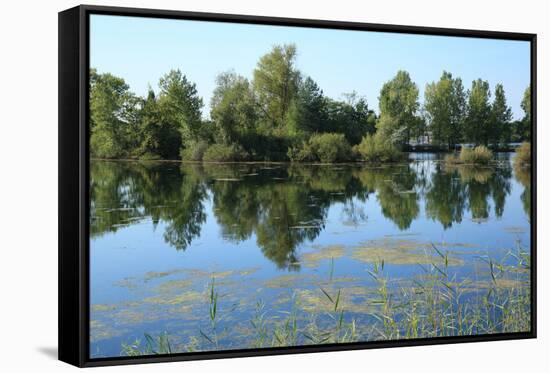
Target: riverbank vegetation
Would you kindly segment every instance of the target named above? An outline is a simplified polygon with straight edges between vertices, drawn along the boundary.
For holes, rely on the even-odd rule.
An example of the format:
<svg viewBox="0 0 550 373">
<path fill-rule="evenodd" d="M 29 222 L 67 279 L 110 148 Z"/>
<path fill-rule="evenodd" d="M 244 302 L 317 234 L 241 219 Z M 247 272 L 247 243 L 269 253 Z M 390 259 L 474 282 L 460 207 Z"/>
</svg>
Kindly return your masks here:
<svg viewBox="0 0 550 373">
<path fill-rule="evenodd" d="M 249 348 L 280 347 L 366 341 L 391 340 L 529 332 L 531 323 L 531 308 L 529 279 L 530 255 L 521 248 L 510 250 L 499 262 L 485 256 L 478 259 L 486 276 L 483 280 L 459 279 L 452 269 L 452 256 L 433 245 L 434 256 L 427 255 L 435 261 L 419 265 L 422 271 L 409 281 L 391 278 L 387 272 L 384 260 L 377 260 L 366 268 L 373 284 L 360 293 L 367 296 L 361 305 L 355 303 L 359 289 L 343 287 L 330 276 L 328 282 L 320 283 L 317 289 L 305 290 L 295 290 L 291 298 L 291 307 L 289 311 L 266 310 L 263 302 L 259 299 L 249 322 L 233 328 L 220 328 L 218 323 L 235 309 L 219 303 L 219 293 L 212 278 L 203 298 L 209 317 L 208 323 L 178 343 L 171 343 L 169 335 L 164 331 L 155 338 L 146 333 L 144 341 L 137 339 L 121 345 L 121 354 L 131 356 L 226 349 L 230 346 L 234 348 Z"/>
<path fill-rule="evenodd" d="M 516 149 L 516 154 L 514 158 L 514 166 L 515 168 L 519 168 L 523 167 L 530 168 L 531 166 L 531 144 L 527 142 L 523 142 L 521 146 Z"/>
<path fill-rule="evenodd" d="M 452 150 L 462 142 L 495 147 L 505 143 L 530 140 L 530 88 L 526 89 L 522 104 L 525 116 L 522 120 L 513 121 L 502 84 L 495 85 L 493 101 L 488 81 L 480 79 L 473 81 L 470 89 L 466 90 L 461 79 L 445 71 L 439 81 L 427 84 L 424 94 L 424 105 L 420 105 L 419 90 L 407 71 L 400 71 L 381 87 L 378 112 L 368 105 L 367 100 L 355 92 L 344 94 L 342 101 L 327 97 L 315 81 L 296 67 L 297 50 L 294 44 L 276 46 L 260 58 L 249 80 L 233 71 L 223 72 L 218 76 L 208 112 L 194 82 L 179 70 L 171 70 L 160 78 L 157 91 L 150 87 L 145 98 L 135 95 L 123 78 L 90 69 L 90 149 L 92 157 L 112 159 L 162 159 L 217 162 L 232 161 L 342 162 L 347 161 L 388 162 L 402 160 L 400 152 L 413 143 L 426 143 Z"/>
<path fill-rule="evenodd" d="M 488 165 L 493 158 L 493 152 L 485 146 L 481 145 L 474 148 L 462 148 L 460 152 L 447 155 L 445 158 L 445 163 L 448 165 L 456 165 L 460 164 L 471 165 Z"/>
</svg>

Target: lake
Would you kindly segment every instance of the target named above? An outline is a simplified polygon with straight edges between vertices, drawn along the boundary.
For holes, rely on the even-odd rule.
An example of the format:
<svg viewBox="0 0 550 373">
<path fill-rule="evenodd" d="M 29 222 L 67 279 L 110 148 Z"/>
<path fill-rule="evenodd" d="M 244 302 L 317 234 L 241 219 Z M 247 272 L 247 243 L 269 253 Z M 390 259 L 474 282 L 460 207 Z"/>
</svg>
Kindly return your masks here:
<svg viewBox="0 0 550 373">
<path fill-rule="evenodd" d="M 163 340 L 169 340 L 171 352 L 230 349 L 456 335 L 527 331 L 529 326 L 529 310 L 530 178 L 528 171 L 513 169 L 510 155 L 502 153 L 490 168 L 447 167 L 436 154 L 411 154 L 409 162 L 397 165 L 368 166 L 355 164 L 312 165 L 266 164 L 190 164 L 174 162 L 91 161 L 90 266 L 90 353 L 91 357 L 117 356 L 121 354 L 162 352 Z"/>
</svg>

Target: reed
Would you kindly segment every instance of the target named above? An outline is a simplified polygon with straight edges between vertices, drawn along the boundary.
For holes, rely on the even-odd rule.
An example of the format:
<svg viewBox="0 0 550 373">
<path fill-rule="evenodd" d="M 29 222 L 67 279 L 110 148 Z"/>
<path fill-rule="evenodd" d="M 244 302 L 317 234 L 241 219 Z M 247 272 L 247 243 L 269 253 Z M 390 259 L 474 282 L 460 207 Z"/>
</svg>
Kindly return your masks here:
<svg viewBox="0 0 550 373">
<path fill-rule="evenodd" d="M 324 312 L 306 312 L 299 309 L 296 294 L 292 295 L 291 311 L 269 312 L 262 300 L 256 303 L 255 311 L 250 321 L 252 328 L 251 336 L 242 348 L 280 347 L 312 344 L 339 343 L 362 341 L 430 338 L 485 334 L 521 332 L 530 330 L 530 288 L 529 283 L 530 255 L 518 245 L 516 249 L 510 250 L 499 262 L 487 256 L 477 258 L 487 269 L 487 279 L 483 281 L 459 280 L 451 270 L 449 254 L 432 244 L 433 256 L 426 253 L 427 257 L 436 258 L 427 264 L 419 264 L 420 272 L 416 278 L 405 283 L 389 278 L 384 261 L 379 261 L 366 268 L 374 283 L 373 295 L 368 300 L 369 313 L 358 315 L 346 309 L 343 299 L 344 289 L 335 288 L 331 274 L 334 270 L 334 260 L 330 264 L 328 282 L 318 288 L 319 294 L 329 306 Z M 203 343 L 198 342 L 200 338 L 192 338 L 193 346 L 182 346 L 181 351 L 218 349 L 224 345 L 219 343 L 218 322 L 223 316 L 219 315 L 218 295 L 213 278 L 208 291 L 209 330 L 198 330 Z M 173 349 L 166 333 L 162 333 L 156 339 L 145 333 L 145 345 L 139 340 L 122 345 L 122 354 L 129 356 L 172 353 Z"/>
</svg>

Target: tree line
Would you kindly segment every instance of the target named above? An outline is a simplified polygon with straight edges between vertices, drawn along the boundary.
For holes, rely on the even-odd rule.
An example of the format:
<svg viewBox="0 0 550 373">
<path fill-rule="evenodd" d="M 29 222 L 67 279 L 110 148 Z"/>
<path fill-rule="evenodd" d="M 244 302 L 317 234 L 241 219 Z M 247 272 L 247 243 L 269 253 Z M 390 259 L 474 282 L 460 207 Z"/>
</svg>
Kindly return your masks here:
<svg viewBox="0 0 550 373">
<path fill-rule="evenodd" d="M 379 98 L 379 114 L 370 108 L 366 99 L 354 92 L 344 95 L 343 101 L 327 97 L 316 82 L 296 67 L 296 45 L 275 45 L 271 51 L 260 58 L 250 80 L 232 71 L 221 73 L 216 79 L 216 87 L 211 98 L 209 118 L 203 117 L 204 103 L 198 93 L 196 84 L 179 70 L 172 70 L 160 78 L 157 91 L 150 87 L 145 97 L 136 96 L 124 80 L 111 74 L 90 69 L 90 143 L 92 156 L 98 158 L 180 159 L 198 161 L 233 161 L 250 160 L 273 161 L 318 161 L 329 162 L 359 160 L 369 160 L 373 152 L 381 159 L 391 160 L 396 152 L 405 148 L 412 141 L 424 140 L 436 146 L 451 149 L 463 142 L 493 146 L 530 139 L 530 87 L 526 89 L 521 105 L 526 115 L 521 120 L 513 121 L 502 84 L 495 85 L 494 100 L 488 82 L 477 78 L 466 91 L 461 80 L 445 70 L 439 80 L 426 85 L 423 106 L 419 100 L 419 90 L 407 71 L 398 71 L 394 78 L 383 85 Z"/>
</svg>

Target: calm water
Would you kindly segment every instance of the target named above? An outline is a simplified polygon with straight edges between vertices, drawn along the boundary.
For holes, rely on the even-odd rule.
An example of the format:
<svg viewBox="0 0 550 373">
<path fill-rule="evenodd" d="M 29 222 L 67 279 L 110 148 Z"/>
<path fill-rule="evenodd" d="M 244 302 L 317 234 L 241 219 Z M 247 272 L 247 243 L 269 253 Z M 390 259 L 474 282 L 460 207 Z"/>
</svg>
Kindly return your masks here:
<svg viewBox="0 0 550 373">
<path fill-rule="evenodd" d="M 208 290 L 213 278 L 219 295 L 219 345 L 224 348 L 242 348 L 250 345 L 251 319 L 263 313 L 273 319 L 297 309 L 305 315 L 314 312 L 318 306 L 315 290 L 329 281 L 350 292 L 347 317 L 354 317 L 366 324 L 369 320 L 363 302 L 373 284 L 366 269 L 383 258 L 388 275 L 396 279 L 414 279 L 435 254 L 431 244 L 452 253 L 450 265 L 458 279 L 468 278 L 474 281 L 488 275 L 476 258 L 488 256 L 497 260 L 519 245 L 529 249 L 529 175 L 515 174 L 507 155 L 500 155 L 499 166 L 481 169 L 462 168 L 446 169 L 434 154 L 412 155 L 409 164 L 373 168 L 354 165 L 315 165 L 243 164 L 225 165 L 91 161 L 91 356 L 119 356 L 122 343 L 129 343 L 149 332 L 152 336 L 167 331 L 174 346 L 205 348 L 199 332 L 210 328 Z"/>
</svg>

